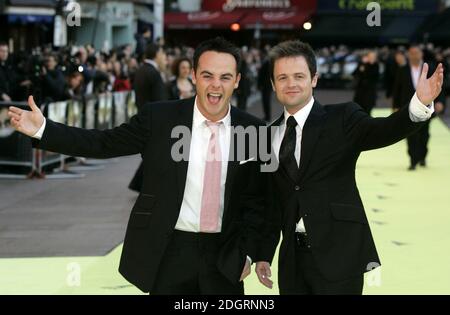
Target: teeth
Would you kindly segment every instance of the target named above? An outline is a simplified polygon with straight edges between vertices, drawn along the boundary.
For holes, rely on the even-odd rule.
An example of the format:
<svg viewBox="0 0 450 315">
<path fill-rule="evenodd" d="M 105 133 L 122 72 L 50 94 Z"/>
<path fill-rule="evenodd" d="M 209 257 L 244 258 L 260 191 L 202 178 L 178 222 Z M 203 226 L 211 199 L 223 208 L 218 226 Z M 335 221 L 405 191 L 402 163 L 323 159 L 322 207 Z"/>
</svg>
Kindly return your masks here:
<svg viewBox="0 0 450 315">
<path fill-rule="evenodd" d="M 209 93 L 210 96 L 217 97 L 221 97 L 221 94 Z"/>
</svg>

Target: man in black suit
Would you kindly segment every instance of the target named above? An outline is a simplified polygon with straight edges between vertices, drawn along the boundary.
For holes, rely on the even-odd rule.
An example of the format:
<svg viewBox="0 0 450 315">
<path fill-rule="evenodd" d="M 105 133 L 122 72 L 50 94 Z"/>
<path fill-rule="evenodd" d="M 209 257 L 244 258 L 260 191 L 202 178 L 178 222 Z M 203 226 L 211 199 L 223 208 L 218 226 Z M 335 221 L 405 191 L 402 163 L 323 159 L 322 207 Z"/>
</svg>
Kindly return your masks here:
<svg viewBox="0 0 450 315">
<path fill-rule="evenodd" d="M 441 64 L 433 76 L 426 80 L 426 65 L 419 81 L 416 94 L 412 97 L 410 105 L 386 118 L 372 118 L 356 103 L 345 103 L 324 107 L 314 100 L 313 91 L 318 79 L 315 55 L 310 46 L 299 41 L 288 41 L 275 46 L 270 53 L 273 88 L 279 101 L 284 107 L 284 113 L 273 124 L 274 131 L 272 142 L 273 152 L 280 162 L 276 172 L 269 173 L 267 196 L 271 197 L 268 202 L 265 235 L 256 258 L 256 270 L 259 280 L 268 287 L 272 287 L 270 266 L 282 231 L 283 237 L 279 253 L 278 280 L 281 294 L 361 294 L 363 287 L 363 273 L 380 263 L 355 180 L 355 166 L 361 152 L 390 145 L 402 139 L 419 128 L 423 123 L 417 122 L 429 119 L 433 110 L 432 105 L 428 107 L 439 93 L 442 84 L 443 72 Z"/>
<path fill-rule="evenodd" d="M 134 87 L 136 98 L 136 105 L 139 111 L 141 111 L 144 105 L 152 102 L 168 100 L 169 96 L 160 72 L 167 66 L 167 57 L 162 47 L 150 42 L 147 46 L 145 52 L 145 58 L 143 63 L 137 71 L 135 75 L 133 89 Z M 143 164 L 141 163 L 131 181 L 129 185 L 130 189 L 140 193 L 143 182 Z"/>
<path fill-rule="evenodd" d="M 377 95 L 377 87 L 379 76 L 379 65 L 377 61 L 377 55 L 375 51 L 369 51 L 363 56 L 361 61 L 358 66 L 353 73 L 356 82 L 354 98 L 353 99 L 354 102 L 361 105 L 366 112 L 370 115 L 372 110 L 376 105 Z"/>
<path fill-rule="evenodd" d="M 19 131 L 35 138 L 35 145 L 40 148 L 69 155 L 99 158 L 107 158 L 141 153 L 143 157 L 144 178 L 142 190 L 131 212 L 124 243 L 119 271 L 125 278 L 143 291 L 153 294 L 244 294 L 243 281 L 250 271 L 251 258 L 256 256 L 255 241 L 262 218 L 261 184 L 258 159 L 246 152 L 240 162 L 235 154 L 243 155 L 237 148 L 237 141 L 232 141 L 232 127 L 239 126 L 246 127 L 263 125 L 261 121 L 231 106 L 230 101 L 234 89 L 238 88 L 240 56 L 238 48 L 221 38 L 202 42 L 194 53 L 193 81 L 196 85 L 197 97 L 178 101 L 145 104 L 141 111 L 127 123 L 110 130 L 100 131 L 68 127 L 45 119 L 31 97 L 29 101 L 31 112 L 11 107 L 9 113 L 13 126 Z M 178 145 L 185 137 L 177 140 L 174 135 L 180 128 L 191 133 L 186 145 L 177 151 Z M 180 160 L 179 153 L 188 157 Z"/>
<path fill-rule="evenodd" d="M 261 97 L 263 108 L 264 115 L 264 119 L 267 123 L 271 121 L 271 107 L 272 89 L 270 81 L 269 60 L 265 57 L 258 72 L 257 85 L 261 92 Z"/>
<path fill-rule="evenodd" d="M 0 42 L 0 101 L 10 102 L 12 100 L 15 87 L 16 83 L 16 76 L 14 70 L 12 66 L 8 61 L 9 53 L 9 49 L 7 43 L 3 42 Z"/>
<path fill-rule="evenodd" d="M 393 106 L 394 110 L 399 110 L 399 109 L 407 106 L 410 99 L 414 94 L 424 62 L 422 49 L 417 45 L 411 45 L 408 50 L 408 64 L 398 69 L 393 92 Z M 409 170 L 415 170 L 417 165 L 426 166 L 426 158 L 428 153 L 429 129 L 429 120 L 417 131 L 407 137 L 408 151 L 410 162 Z M 444 92 L 442 90 L 435 103 L 435 110 L 437 114 L 441 113 L 444 109 L 445 99 Z M 430 63 L 430 70 L 432 70 L 436 66 Z M 433 71 L 429 71 L 429 76 Z"/>
<path fill-rule="evenodd" d="M 167 90 L 160 72 L 167 66 L 167 57 L 162 47 L 150 42 L 147 46 L 145 52 L 145 58 L 143 63 L 135 73 L 134 84 L 133 88 L 134 88 L 136 95 L 136 103 L 138 110 L 142 109 L 143 105 L 152 102 L 168 100 Z"/>
</svg>

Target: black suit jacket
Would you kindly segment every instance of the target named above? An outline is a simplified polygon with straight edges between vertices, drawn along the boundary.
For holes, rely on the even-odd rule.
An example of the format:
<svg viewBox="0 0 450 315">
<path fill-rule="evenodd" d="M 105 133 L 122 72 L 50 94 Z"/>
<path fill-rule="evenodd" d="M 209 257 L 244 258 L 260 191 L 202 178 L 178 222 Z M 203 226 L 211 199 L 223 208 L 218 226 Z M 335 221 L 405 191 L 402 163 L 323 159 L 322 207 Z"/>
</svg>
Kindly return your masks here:
<svg viewBox="0 0 450 315">
<path fill-rule="evenodd" d="M 171 155 L 172 145 L 179 139 L 170 137 L 174 126 L 185 126 L 192 130 L 194 98 L 184 100 L 146 104 L 140 113 L 132 118 L 130 122 L 110 130 L 88 130 L 70 127 L 48 120 L 42 139 L 34 142 L 35 146 L 49 151 L 60 152 L 67 155 L 97 158 L 108 158 L 141 153 L 143 158 L 144 177 L 142 189 L 131 211 L 124 243 L 119 270 L 124 277 L 143 291 L 148 292 L 152 289 L 162 257 L 173 233 L 179 215 L 184 193 L 188 165 L 188 161 L 175 162 Z M 224 275 L 233 283 L 238 283 L 247 256 L 256 257 L 256 241 L 263 218 L 262 214 L 264 207 L 261 191 L 264 182 L 259 179 L 259 161 L 255 161 L 241 164 L 236 158 L 228 164 L 221 238 L 221 248 L 217 265 Z M 252 116 L 231 107 L 231 126 L 258 126 L 263 123 Z"/>
<path fill-rule="evenodd" d="M 168 99 L 167 89 L 158 70 L 152 65 L 147 63 L 143 63 L 135 73 L 133 90 L 135 90 L 136 98 L 136 103 L 138 110 L 141 110 L 144 104 L 151 102 L 163 101 Z"/>
<path fill-rule="evenodd" d="M 363 63 L 361 62 L 353 73 L 356 82 L 354 98 L 354 102 L 364 105 L 366 109 L 375 107 L 376 103 L 377 95 L 377 87 L 379 76 L 379 67 L 378 63 L 371 64 L 369 63 Z"/>
<path fill-rule="evenodd" d="M 323 276 L 330 281 L 342 280 L 365 273 L 370 263 L 380 263 L 355 179 L 355 168 L 358 157 L 362 151 L 384 147 L 399 141 L 421 126 L 421 123 L 413 123 L 410 119 L 407 107 L 386 118 L 371 118 L 356 103 L 349 103 L 325 106 L 315 102 L 302 131 L 302 138 L 300 168 L 298 174 L 285 174 L 280 167 L 276 172 L 268 174 L 268 190 L 266 195 L 271 197 L 268 201 L 265 238 L 261 243 L 257 260 L 271 262 L 280 237 L 280 229 L 283 235 L 279 256 L 278 274 L 280 290 L 295 289 L 295 229 L 301 213 L 305 224 L 313 255 Z M 283 115 L 272 125 L 276 126 L 281 123 Z"/>
<path fill-rule="evenodd" d="M 3 93 L 4 93 L 13 98 L 15 93 L 17 82 L 17 77 L 15 73 L 15 71 L 13 67 L 9 62 L 5 62 L 4 65 L 0 64 L 0 98 Z"/>
</svg>

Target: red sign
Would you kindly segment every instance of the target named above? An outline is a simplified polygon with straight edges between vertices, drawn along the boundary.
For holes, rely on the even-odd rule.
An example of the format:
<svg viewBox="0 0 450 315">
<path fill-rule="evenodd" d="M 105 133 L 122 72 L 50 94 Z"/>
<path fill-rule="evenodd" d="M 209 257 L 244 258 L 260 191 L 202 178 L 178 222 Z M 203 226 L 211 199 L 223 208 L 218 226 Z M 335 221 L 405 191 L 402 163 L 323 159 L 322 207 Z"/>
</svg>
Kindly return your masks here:
<svg viewBox="0 0 450 315">
<path fill-rule="evenodd" d="M 316 7 L 316 0 L 213 0 L 203 0 L 202 5 L 202 10 L 207 11 L 218 11 L 231 12 L 235 10 L 252 10 L 257 9 L 272 10 L 276 10 L 280 9 L 285 10 L 293 9 L 302 10 L 314 10 Z"/>
</svg>

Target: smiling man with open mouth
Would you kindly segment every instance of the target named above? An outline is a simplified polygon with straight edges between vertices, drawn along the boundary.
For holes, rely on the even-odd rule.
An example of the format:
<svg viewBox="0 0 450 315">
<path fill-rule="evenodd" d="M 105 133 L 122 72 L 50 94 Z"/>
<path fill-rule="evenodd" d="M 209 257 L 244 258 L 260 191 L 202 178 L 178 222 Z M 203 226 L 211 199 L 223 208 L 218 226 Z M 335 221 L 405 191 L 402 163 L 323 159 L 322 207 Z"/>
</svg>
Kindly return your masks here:
<svg viewBox="0 0 450 315">
<path fill-rule="evenodd" d="M 212 121 L 217 121 L 225 117 L 229 110 L 230 102 L 233 92 L 239 86 L 240 74 L 236 69 L 230 69 L 230 64 L 237 66 L 233 56 L 227 53 L 212 51 L 206 51 L 197 58 L 194 55 L 194 66 L 192 74 L 192 78 L 193 82 L 196 86 L 197 96 L 196 103 L 199 110 L 203 116 Z"/>
</svg>

